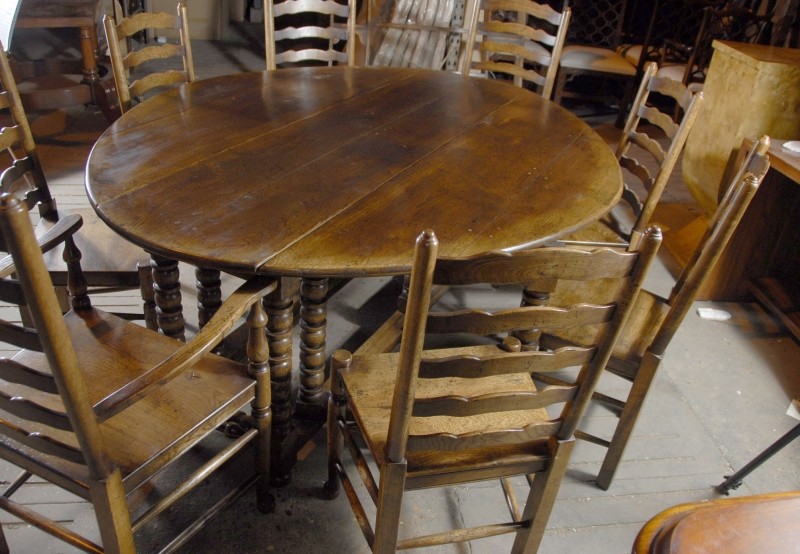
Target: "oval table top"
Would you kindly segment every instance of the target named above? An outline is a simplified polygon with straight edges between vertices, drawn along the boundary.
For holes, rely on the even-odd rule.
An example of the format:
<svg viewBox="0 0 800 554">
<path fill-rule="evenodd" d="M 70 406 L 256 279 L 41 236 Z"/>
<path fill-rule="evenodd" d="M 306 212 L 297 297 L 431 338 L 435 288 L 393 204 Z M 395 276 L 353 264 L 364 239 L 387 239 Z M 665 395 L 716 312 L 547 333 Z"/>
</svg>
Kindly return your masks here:
<svg viewBox="0 0 800 554">
<path fill-rule="evenodd" d="M 424 228 L 434 229 L 440 241 L 440 256 L 465 256 L 498 249 L 509 250 L 541 245 L 570 233 L 600 218 L 617 202 L 622 190 L 621 171 L 612 151 L 598 134 L 571 113 L 531 92 L 505 83 L 440 71 L 387 68 L 318 67 L 235 74 L 184 85 L 147 100 L 126 113 L 97 140 L 87 163 L 86 190 L 99 216 L 117 232 L 151 252 L 197 265 L 225 271 L 316 277 L 402 274 L 410 271 L 414 240 Z"/>
</svg>

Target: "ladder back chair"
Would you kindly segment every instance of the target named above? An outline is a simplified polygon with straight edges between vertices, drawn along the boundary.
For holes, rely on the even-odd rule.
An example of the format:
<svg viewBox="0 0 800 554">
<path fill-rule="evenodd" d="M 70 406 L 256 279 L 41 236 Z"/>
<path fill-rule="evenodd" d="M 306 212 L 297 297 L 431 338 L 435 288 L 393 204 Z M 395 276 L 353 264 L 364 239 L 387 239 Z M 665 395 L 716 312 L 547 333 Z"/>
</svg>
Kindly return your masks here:
<svg viewBox="0 0 800 554">
<path fill-rule="evenodd" d="M 612 0 L 601 2 L 594 0 L 569 0 L 569 5 L 572 11 L 572 20 L 561 56 L 554 96 L 554 100 L 560 104 L 564 98 L 582 99 L 586 101 L 610 104 L 616 103 L 621 105 L 635 84 L 637 66 L 625 59 L 624 55 L 618 52 L 621 43 L 628 0 Z M 623 90 L 619 91 L 613 87 L 623 83 Z M 587 84 L 586 80 L 598 81 L 597 85 Z M 622 105 L 620 112 L 625 111 Z"/>
<path fill-rule="evenodd" d="M 516 533 L 513 552 L 535 552 L 540 542 L 573 446 L 573 433 L 613 347 L 660 242 L 661 232 L 656 228 L 646 235 L 640 252 L 600 249 L 586 251 L 564 248 L 544 248 L 512 253 L 496 252 L 465 259 L 437 259 L 438 242 L 432 231 L 424 231 L 417 240 L 399 352 L 367 355 L 338 350 L 332 357 L 328 429 L 329 474 L 326 489 L 331 497 L 338 492 L 340 480 L 372 551 L 384 552 L 470 540 L 506 533 Z M 398 540 L 403 491 L 481 481 L 500 478 L 511 512 L 511 522 L 450 531 Z M 514 308 L 488 311 L 481 307 L 454 311 L 428 311 L 433 283 L 459 287 L 480 283 L 516 284 L 538 279 L 543 281 L 613 279 L 619 286 L 613 301 L 599 305 L 587 296 L 575 305 Z M 558 329 L 596 322 L 601 328 L 590 346 L 549 351 L 523 352 L 515 336 L 499 337 L 517 329 L 540 328 Z M 341 459 L 346 444 L 372 500 L 377 506 L 376 521 L 372 527 Z M 532 371 L 550 372 L 567 366 L 580 366 L 580 377 L 575 384 L 536 389 L 530 375 Z M 533 476 L 525 507 L 521 509 L 508 479 L 515 475 Z M 376 485 L 366 459 L 355 441 L 356 427 L 381 474 Z M 432 348 L 424 342 L 436 336 L 458 338 L 460 347 Z"/>
<path fill-rule="evenodd" d="M 268 70 L 275 70 L 279 64 L 355 65 L 355 31 L 356 9 L 356 0 L 348 0 L 340 2 L 336 0 L 285 0 L 281 2 L 265 1 L 265 12 L 264 16 L 265 36 L 266 66 Z"/>
<path fill-rule="evenodd" d="M 464 63 L 464 74 L 470 74 L 471 70 L 494 76 L 507 76 L 513 80 L 514 85 L 531 87 L 547 99 L 551 98 L 560 58 L 572 11 L 567 7 L 561 14 L 549 6 L 528 0 L 482 0 L 480 10 L 474 10 L 467 43 L 471 48 L 466 54 L 471 63 Z M 472 57 L 473 49 L 479 54 L 477 61 Z M 478 21 L 481 11 L 483 15 L 482 21 Z"/>
<path fill-rule="evenodd" d="M 140 99 L 152 91 L 196 80 L 188 23 L 188 13 L 185 3 L 179 2 L 176 15 L 158 12 L 139 12 L 123 18 L 117 23 L 109 14 L 104 17 L 104 24 L 121 112 L 127 112 L 131 107 L 134 99 Z M 134 37 L 148 30 L 159 30 L 176 35 L 179 43 L 150 44 L 138 49 L 127 51 L 127 45 L 135 43 Z M 180 69 L 174 68 L 178 63 L 180 59 Z"/>
<path fill-rule="evenodd" d="M 745 212 L 769 166 L 769 161 L 765 154 L 769 145 L 769 138 L 762 137 L 740 167 L 703 236 L 668 297 L 664 298 L 646 289 L 640 293 L 628 322 L 606 368 L 609 372 L 630 382 L 631 386 L 624 400 L 602 393 L 602 384 L 594 394 L 593 400 L 612 411 L 619 418 L 610 440 L 600 437 L 600 431 L 590 432 L 583 429 L 576 432 L 576 437 L 608 448 L 596 480 L 597 486 L 607 490 L 612 483 L 651 385 L 667 348 L 693 303 L 707 276 L 711 273 Z M 560 304 L 580 297 L 587 292 L 581 287 L 556 288 L 549 298 Z M 563 336 L 558 337 L 543 335 L 541 344 L 551 348 L 586 342 L 582 337 L 572 336 L 566 344 Z M 552 385 L 563 384 L 563 380 L 537 375 L 538 380 Z"/>
<path fill-rule="evenodd" d="M 0 457 L 24 471 L 0 496 L 0 508 L 86 552 L 135 552 L 134 533 L 204 481 L 207 476 L 247 445 L 253 445 L 256 472 L 201 517 L 201 523 L 255 483 L 262 512 L 274 508 L 268 487 L 270 439 L 270 398 L 269 353 L 265 332 L 266 316 L 259 300 L 275 288 L 275 282 L 258 276 L 244 283 L 194 339 L 185 344 L 92 307 L 80 272 L 80 253 L 71 238 L 82 222 L 76 214 L 62 219 L 54 230 L 58 235 L 44 247 L 63 241 L 70 272 L 71 311 L 62 315 L 24 204 L 12 194 L 0 195 L 0 235 L 9 254 L 0 264 L 12 267 L 16 277 L 0 280 L 0 294 L 5 303 L 28 305 L 32 313 L 33 327 L 2 321 L 0 340 L 18 351 L 12 358 L 0 358 Z M 91 502 L 98 521 L 100 544 L 12 499 L 12 495 L 33 475 Z M 250 404 L 250 415 L 237 415 L 243 432 L 237 438 L 223 441 L 221 449 L 187 476 L 178 475 L 172 463 Z M 209 353 L 247 313 L 247 365 Z M 167 550 L 183 543 L 201 525 L 193 525 L 167 546 Z M 170 480 L 186 477 L 172 490 L 164 480 L 153 481 L 163 470 L 170 472 Z M 189 454 L 180 468 L 199 461 Z"/>
<path fill-rule="evenodd" d="M 51 193 L 39 157 L 35 141 L 4 49 L 0 46 L 0 112 L 7 116 L 5 125 L 0 131 L 0 172 L 0 192 L 12 192 L 20 196 L 29 210 L 37 206 L 40 217 L 36 230 L 36 235 L 43 235 L 66 213 L 57 209 L 56 200 Z M 144 318 L 150 328 L 155 328 L 156 320 L 153 284 L 148 257 L 143 250 L 119 237 L 99 219 L 93 210 L 87 209 L 69 211 L 80 214 L 86 224 L 74 239 L 83 252 L 84 275 L 88 286 L 98 290 L 140 289 L 143 300 L 143 313 L 128 313 L 125 318 Z M 58 292 L 63 311 L 69 308 L 66 299 L 67 267 L 62 258 L 62 249 L 57 248 L 47 253 L 46 264 Z"/>
<path fill-rule="evenodd" d="M 603 243 L 630 242 L 634 247 L 645 231 L 670 177 L 703 102 L 702 92 L 691 92 L 679 82 L 657 75 L 658 68 L 654 62 L 648 62 L 639 88 L 616 149 L 616 155 L 621 167 L 626 171 L 622 200 L 609 215 L 561 242 L 581 241 Z M 671 99 L 682 115 L 679 122 L 673 121 L 673 106 L 664 103 L 664 99 Z M 630 208 L 634 221 L 629 231 L 624 221 L 629 215 L 619 211 Z M 667 144 L 662 144 L 657 136 L 662 130 Z M 646 123 L 659 129 L 647 129 Z M 653 164 L 648 164 L 645 158 L 650 158 Z"/>
</svg>

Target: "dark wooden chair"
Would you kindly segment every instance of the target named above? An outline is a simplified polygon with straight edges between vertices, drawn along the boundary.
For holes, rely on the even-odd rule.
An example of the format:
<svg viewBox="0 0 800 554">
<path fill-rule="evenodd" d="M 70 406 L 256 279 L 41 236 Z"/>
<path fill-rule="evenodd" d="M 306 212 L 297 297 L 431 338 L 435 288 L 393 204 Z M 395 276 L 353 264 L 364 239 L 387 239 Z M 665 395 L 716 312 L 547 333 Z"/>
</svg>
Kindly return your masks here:
<svg viewBox="0 0 800 554">
<path fill-rule="evenodd" d="M 356 9 L 356 0 L 339 1 L 335 0 L 285 0 L 281 2 L 265 1 L 265 12 L 264 17 L 266 52 L 266 66 L 268 70 L 275 70 L 279 64 L 354 65 L 356 36 L 355 31 Z"/>
<path fill-rule="evenodd" d="M 526 86 L 549 99 L 552 94 L 563 46 L 571 16 L 571 10 L 567 7 L 561 14 L 548 5 L 530 1 L 506 0 L 482 0 L 480 10 L 473 10 L 474 21 L 470 23 L 470 33 L 467 39 L 469 64 L 464 64 L 464 73 L 469 74 L 474 72 L 499 78 L 510 78 L 516 86 Z M 475 49 L 480 53 L 476 61 L 471 55 Z M 483 13 L 483 21 L 478 21 L 478 13 Z"/>
<path fill-rule="evenodd" d="M 331 361 L 331 393 L 328 422 L 329 477 L 325 489 L 332 495 L 338 491 L 340 479 L 370 547 L 377 553 L 477 539 L 504 533 L 517 533 L 512 552 L 535 552 L 538 548 L 573 446 L 573 433 L 625 320 L 660 241 L 659 229 L 647 233 L 640 252 L 601 249 L 590 251 L 561 248 L 544 248 L 514 253 L 492 253 L 468 259 L 437 259 L 438 239 L 428 230 L 417 239 L 401 342 L 397 353 L 362 355 L 337 350 Z M 513 521 L 398 540 L 403 491 L 488 480 L 501 479 Z M 428 311 L 433 283 L 457 287 L 480 283 L 517 284 L 537 279 L 546 281 L 610 279 L 618 285 L 613 302 L 598 306 L 588 295 L 575 305 L 515 308 L 487 311 L 482 308 Z M 602 328 L 590 345 L 549 351 L 520 351 L 520 341 L 510 333 L 531 328 L 565 329 L 592 323 Z M 344 444 L 351 453 L 378 512 L 373 528 L 353 487 L 342 460 Z M 581 366 L 577 383 L 536 390 L 529 373 L 554 371 L 567 366 Z M 508 478 L 515 475 L 527 475 L 532 484 L 524 509 L 516 501 Z M 353 437 L 358 429 L 380 474 L 378 487 Z M 438 337 L 450 337 L 440 349 L 424 342 Z"/>
<path fill-rule="evenodd" d="M 11 194 L 0 195 L 0 236 L 10 255 L 0 265 L 13 264 L 14 277 L 0 281 L 2 301 L 25 306 L 32 312 L 33 327 L 2 321 L 0 340 L 19 351 L 13 358 L 0 361 L 0 457 L 24 470 L 0 497 L 0 508 L 86 552 L 135 552 L 134 533 L 202 482 L 209 474 L 249 443 L 254 443 L 256 471 L 239 488 L 212 507 L 214 513 L 256 482 L 259 507 L 266 512 L 273 507 L 268 488 L 270 439 L 270 382 L 264 313 L 260 299 L 275 288 L 275 282 L 259 276 L 244 283 L 194 339 L 185 344 L 91 307 L 80 267 L 80 253 L 71 238 L 82 222 L 77 215 L 60 220 L 45 248 L 62 241 L 70 271 L 69 283 L 72 311 L 62 315 L 24 204 Z M 97 518 L 102 546 L 10 498 L 33 474 L 92 503 Z M 167 493 L 164 480 L 156 487 L 151 480 L 200 441 L 251 404 L 251 415 L 238 418 L 244 429 L 239 437 L 224 444 L 223 449 Z M 239 363 L 209 353 L 248 311 L 248 364 Z M 193 525 L 172 544 L 178 545 L 202 525 Z M 148 494 L 134 494 L 144 487 Z"/>
<path fill-rule="evenodd" d="M 36 234 L 44 234 L 66 213 L 57 209 L 55 199 L 51 193 L 38 156 L 35 142 L 5 53 L 0 47 L 0 112 L 7 114 L 7 124 L 0 131 L 0 147 L 3 171 L 0 175 L 0 192 L 13 192 L 21 196 L 29 210 L 37 206 L 41 219 L 36 229 Z M 127 314 L 128 318 L 144 318 L 152 329 L 156 324 L 153 284 L 148 257 L 142 249 L 124 240 L 108 228 L 91 209 L 71 211 L 81 215 L 85 222 L 84 229 L 75 236 L 75 241 L 83 252 L 84 273 L 88 286 L 98 289 L 140 289 L 143 297 L 143 313 Z M 47 254 L 46 264 L 58 292 L 65 312 L 68 305 L 66 301 L 67 268 L 62 258 L 62 250 L 57 248 Z"/>
<path fill-rule="evenodd" d="M 603 490 L 610 487 L 621 461 L 648 392 L 668 346 L 691 307 L 698 292 L 724 250 L 770 165 L 765 153 L 769 144 L 768 137 L 762 137 L 740 168 L 700 242 L 667 298 L 645 289 L 639 295 L 630 318 L 605 370 L 630 382 L 631 386 L 625 399 L 615 398 L 598 388 L 593 397 L 595 401 L 611 410 L 619 419 L 610 439 L 601 437 L 599 432 L 591 432 L 582 429 L 576 432 L 576 437 L 608 448 L 596 482 Z M 550 295 L 550 300 L 560 304 L 581 298 L 586 292 L 584 287 L 556 287 Z M 539 343 L 551 349 L 574 343 L 581 344 L 587 340 L 575 334 L 571 337 L 542 335 Z M 538 374 L 537 379 L 550 384 L 563 384 L 569 381 Z"/>
<path fill-rule="evenodd" d="M 121 19 L 117 22 L 109 15 L 105 16 L 104 23 L 114 74 L 120 107 L 123 114 L 131 108 L 133 100 L 142 98 L 164 88 L 194 81 L 196 77 L 192 54 L 188 23 L 188 12 L 184 2 L 179 2 L 176 14 L 146 12 L 142 11 Z M 127 45 L 133 43 L 132 38 L 148 30 L 164 30 L 177 37 L 178 43 L 148 44 L 142 48 L 129 51 Z M 179 62 L 181 69 L 173 68 Z"/>
<path fill-rule="evenodd" d="M 622 201 L 608 216 L 562 241 L 567 242 L 579 241 L 606 243 L 630 242 L 634 246 L 646 229 L 677 161 L 703 101 L 702 93 L 692 93 L 679 82 L 657 76 L 657 65 L 651 62 L 646 65 L 643 78 L 616 149 L 616 155 L 622 168 L 626 171 Z M 673 120 L 674 105 L 682 115 L 677 122 Z M 651 157 L 653 164 L 646 164 L 642 154 Z M 660 131 L 664 134 L 666 141 L 658 140 Z M 633 217 L 632 227 L 625 221 Z M 666 104 L 664 100 L 671 100 L 672 104 Z"/>
<path fill-rule="evenodd" d="M 562 53 L 553 99 L 560 104 L 564 98 L 573 98 L 610 105 L 616 104 L 622 107 L 623 101 L 630 96 L 628 90 L 634 89 L 637 72 L 636 64 L 631 63 L 618 51 L 622 41 L 623 26 L 628 0 L 613 0 L 602 2 L 591 0 L 570 0 L 568 3 L 572 11 L 572 20 Z M 586 80 L 594 81 L 587 85 Z"/>
</svg>

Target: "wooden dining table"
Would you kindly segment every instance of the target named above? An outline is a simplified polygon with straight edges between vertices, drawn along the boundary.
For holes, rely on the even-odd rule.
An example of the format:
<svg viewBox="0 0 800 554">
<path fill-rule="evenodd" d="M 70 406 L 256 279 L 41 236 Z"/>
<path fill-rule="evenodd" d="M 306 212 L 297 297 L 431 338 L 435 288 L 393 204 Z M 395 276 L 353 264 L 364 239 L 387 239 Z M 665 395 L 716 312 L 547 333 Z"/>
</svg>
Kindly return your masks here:
<svg viewBox="0 0 800 554">
<path fill-rule="evenodd" d="M 513 250 L 544 245 L 603 217 L 619 199 L 622 188 L 621 169 L 606 142 L 584 122 L 554 103 L 508 83 L 440 71 L 391 68 L 312 67 L 236 74 L 186 84 L 149 99 L 124 114 L 97 141 L 87 162 L 86 189 L 93 207 L 110 228 L 152 253 L 160 325 L 167 334 L 183 332 L 176 259 L 197 266 L 201 322 L 218 306 L 218 271 L 243 276 L 256 273 L 301 279 L 300 386 L 295 400 L 291 392 L 293 299 L 284 286 L 266 299 L 271 357 L 275 480 L 287 479 L 293 456 L 280 446 L 290 442 L 294 409 L 319 417 L 324 408 L 325 325 L 328 279 L 409 274 L 415 237 L 426 227 L 437 232 L 440 256 L 468 256 L 491 250 Z"/>
</svg>

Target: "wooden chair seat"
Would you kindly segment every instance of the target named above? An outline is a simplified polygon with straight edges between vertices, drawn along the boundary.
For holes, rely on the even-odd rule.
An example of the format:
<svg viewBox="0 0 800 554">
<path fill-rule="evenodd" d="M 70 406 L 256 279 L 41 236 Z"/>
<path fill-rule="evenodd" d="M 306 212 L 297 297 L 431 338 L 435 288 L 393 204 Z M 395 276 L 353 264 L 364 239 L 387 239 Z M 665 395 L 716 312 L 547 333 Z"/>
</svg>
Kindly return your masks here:
<svg viewBox="0 0 800 554">
<path fill-rule="evenodd" d="M 382 465 L 389 424 L 390 404 L 394 389 L 400 354 L 389 353 L 354 358 L 352 365 L 342 373 L 342 378 L 353 399 L 353 413 L 378 463 Z M 527 444 L 503 447 L 502 455 L 494 447 L 491 451 L 481 450 L 450 451 L 433 457 L 426 451 L 411 451 L 407 452 L 408 472 L 407 479 L 413 479 L 417 474 L 428 475 L 441 472 L 451 472 L 456 466 L 465 472 L 491 464 L 495 471 L 500 463 L 512 466 L 523 461 L 527 463 L 541 454 Z M 410 432 L 416 435 L 443 433 L 453 434 L 487 432 L 509 428 L 522 428 L 530 424 L 549 419 L 545 409 L 498 412 L 468 417 L 439 416 L 413 419 Z M 507 374 L 484 379 L 469 379 L 455 378 L 428 380 L 419 380 L 416 399 L 435 398 L 456 390 L 462 396 L 475 396 L 500 391 L 536 392 L 536 387 L 527 374 Z M 472 347 L 467 350 L 463 348 L 426 350 L 425 358 L 442 358 L 469 353 L 478 357 L 497 355 L 502 352 L 496 344 Z"/>
<path fill-rule="evenodd" d="M 150 478 L 170 460 L 175 451 L 182 451 L 241 410 L 252 400 L 255 382 L 247 376 L 246 368 L 240 364 L 210 353 L 184 375 L 167 382 L 155 392 L 100 424 L 108 451 L 109 460 L 121 470 L 126 492 L 130 492 Z M 89 390 L 90 402 L 95 406 L 158 362 L 177 352 L 185 344 L 93 308 L 81 313 L 70 311 L 64 319 L 76 349 L 79 364 L 87 380 L 94 384 Z M 57 483 L 88 500 L 86 466 L 64 462 L 62 470 L 65 481 Z M 49 372 L 49 366 L 43 353 L 23 349 L 13 360 L 33 369 Z M 7 385 L 5 391 L 24 390 L 27 397 L 60 411 L 65 410 L 58 396 L 51 395 L 34 395 L 21 385 Z M 30 460 L 46 468 L 61 460 L 31 449 Z M 74 433 L 59 432 L 43 426 L 42 431 L 78 448 Z M 19 417 L 0 411 L 4 420 L 22 422 Z M 121 340 L 107 340 L 116 336 Z"/>
<path fill-rule="evenodd" d="M 605 48 L 582 45 L 568 45 L 563 48 L 561 59 L 561 67 L 564 68 L 634 77 L 636 73 L 636 66 L 627 61 L 623 56 L 616 52 Z"/>
</svg>

